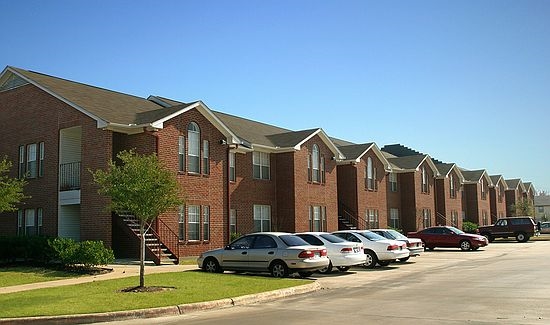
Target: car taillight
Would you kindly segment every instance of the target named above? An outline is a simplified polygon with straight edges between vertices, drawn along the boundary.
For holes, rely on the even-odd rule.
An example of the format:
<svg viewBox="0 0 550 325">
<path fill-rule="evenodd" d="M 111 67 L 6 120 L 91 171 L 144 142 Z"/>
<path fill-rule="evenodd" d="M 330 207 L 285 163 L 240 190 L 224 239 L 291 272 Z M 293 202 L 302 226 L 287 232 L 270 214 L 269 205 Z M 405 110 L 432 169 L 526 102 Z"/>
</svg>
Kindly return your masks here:
<svg viewBox="0 0 550 325">
<path fill-rule="evenodd" d="M 389 245 L 387 248 L 388 251 L 398 250 L 399 248 L 399 246 L 397 245 Z"/>
<path fill-rule="evenodd" d="M 340 252 L 344 254 L 351 253 L 353 252 L 353 249 L 350 247 L 344 247 L 346 248 L 342 248 Z"/>
<path fill-rule="evenodd" d="M 315 256 L 314 252 L 310 250 L 305 250 L 307 251 L 303 251 L 297 256 L 300 258 L 311 258 Z"/>
<path fill-rule="evenodd" d="M 407 247 L 415 247 L 418 245 L 415 243 L 407 243 Z"/>
<path fill-rule="evenodd" d="M 327 249 L 322 249 L 321 252 L 321 256 L 327 256 L 328 254 Z"/>
</svg>

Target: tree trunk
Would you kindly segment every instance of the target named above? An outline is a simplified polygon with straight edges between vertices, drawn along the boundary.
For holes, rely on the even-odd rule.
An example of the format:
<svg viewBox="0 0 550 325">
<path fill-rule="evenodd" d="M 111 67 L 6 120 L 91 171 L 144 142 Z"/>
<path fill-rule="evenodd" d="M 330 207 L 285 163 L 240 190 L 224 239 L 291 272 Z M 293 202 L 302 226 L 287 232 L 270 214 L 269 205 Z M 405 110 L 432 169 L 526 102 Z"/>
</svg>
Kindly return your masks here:
<svg viewBox="0 0 550 325">
<path fill-rule="evenodd" d="M 140 220 L 140 241 L 141 239 L 140 246 L 140 287 L 144 287 L 144 283 L 145 265 L 145 239 L 144 222 Z"/>
</svg>

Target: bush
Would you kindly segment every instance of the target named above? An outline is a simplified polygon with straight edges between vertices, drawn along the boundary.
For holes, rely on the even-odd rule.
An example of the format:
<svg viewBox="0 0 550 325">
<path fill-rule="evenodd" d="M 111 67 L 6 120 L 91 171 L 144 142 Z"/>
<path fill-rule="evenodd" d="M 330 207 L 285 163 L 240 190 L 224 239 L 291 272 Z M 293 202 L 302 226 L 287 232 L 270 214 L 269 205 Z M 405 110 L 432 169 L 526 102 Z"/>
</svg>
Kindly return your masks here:
<svg viewBox="0 0 550 325">
<path fill-rule="evenodd" d="M 242 236 L 240 233 L 232 232 L 230 235 L 230 242 L 232 242 Z"/>
<path fill-rule="evenodd" d="M 105 265 L 114 262 L 114 254 L 112 250 L 104 246 L 102 241 L 93 241 L 75 242 L 74 240 L 66 238 L 56 238 L 49 241 L 49 246 L 51 246 L 56 256 L 60 263 L 67 267 L 83 266 L 84 268 L 89 269 L 99 265 Z"/>
<path fill-rule="evenodd" d="M 464 221 L 463 224 L 463 231 L 467 233 L 475 233 L 477 232 L 478 224 L 468 221 Z"/>
</svg>

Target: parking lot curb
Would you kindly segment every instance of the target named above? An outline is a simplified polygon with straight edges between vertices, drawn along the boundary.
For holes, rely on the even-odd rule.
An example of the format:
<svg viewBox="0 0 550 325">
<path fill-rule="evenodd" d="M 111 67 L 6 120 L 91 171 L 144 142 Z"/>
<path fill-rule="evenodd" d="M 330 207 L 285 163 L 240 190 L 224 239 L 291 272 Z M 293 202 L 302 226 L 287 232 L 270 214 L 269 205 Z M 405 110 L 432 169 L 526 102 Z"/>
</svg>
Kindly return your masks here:
<svg viewBox="0 0 550 325">
<path fill-rule="evenodd" d="M 123 320 L 153 318 L 168 316 L 176 316 L 197 311 L 238 306 L 251 304 L 273 300 L 290 296 L 313 292 L 323 288 L 317 281 L 312 283 L 304 285 L 237 297 L 204 302 L 185 304 L 173 306 L 124 311 L 88 314 L 67 315 L 12 318 L 4 318 L 0 319 L 0 324 L 12 324 L 16 325 L 21 324 L 82 324 Z"/>
</svg>

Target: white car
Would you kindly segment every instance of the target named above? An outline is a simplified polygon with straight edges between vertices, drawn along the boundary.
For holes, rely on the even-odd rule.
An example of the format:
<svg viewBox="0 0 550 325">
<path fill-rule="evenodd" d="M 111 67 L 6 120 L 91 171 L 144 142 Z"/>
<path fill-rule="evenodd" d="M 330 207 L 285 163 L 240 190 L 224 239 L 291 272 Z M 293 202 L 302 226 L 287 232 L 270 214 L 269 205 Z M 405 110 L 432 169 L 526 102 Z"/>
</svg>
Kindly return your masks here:
<svg viewBox="0 0 550 325">
<path fill-rule="evenodd" d="M 382 266 L 386 266 L 398 259 L 402 259 L 408 257 L 410 253 L 406 246 L 406 244 L 402 242 L 387 239 L 369 230 L 343 230 L 332 233 L 335 235 L 349 241 L 362 243 L 364 246 L 364 251 L 366 255 L 364 266 L 367 268 L 374 268 L 377 263 Z"/>
<path fill-rule="evenodd" d="M 259 232 L 242 236 L 223 248 L 207 251 L 201 254 L 197 260 L 198 267 L 207 272 L 221 273 L 225 270 L 255 272 L 269 272 L 274 277 L 286 277 L 291 273 L 298 272 L 300 276 L 305 277 L 309 276 L 315 272 L 328 266 L 330 261 L 327 256 L 327 249 L 323 246 L 313 246 L 297 236 L 288 233 L 276 232 Z"/>
<path fill-rule="evenodd" d="M 411 257 L 418 256 L 424 251 L 424 247 L 422 242 L 423 241 L 417 238 L 409 238 L 405 236 L 399 232 L 393 229 L 370 229 L 371 231 L 376 233 L 386 238 L 404 242 L 407 244 L 407 248 L 409 249 L 410 253 L 408 257 L 400 259 L 399 260 L 403 262 L 407 261 Z"/>
<path fill-rule="evenodd" d="M 328 257 L 330 261 L 329 265 L 325 268 L 318 271 L 321 273 L 330 273 L 334 267 L 343 272 L 348 270 L 351 266 L 364 264 L 366 257 L 363 250 L 363 246 L 361 243 L 351 242 L 345 240 L 332 234 L 324 232 L 304 232 L 294 234 L 312 245 L 323 246 L 327 248 Z"/>
</svg>

